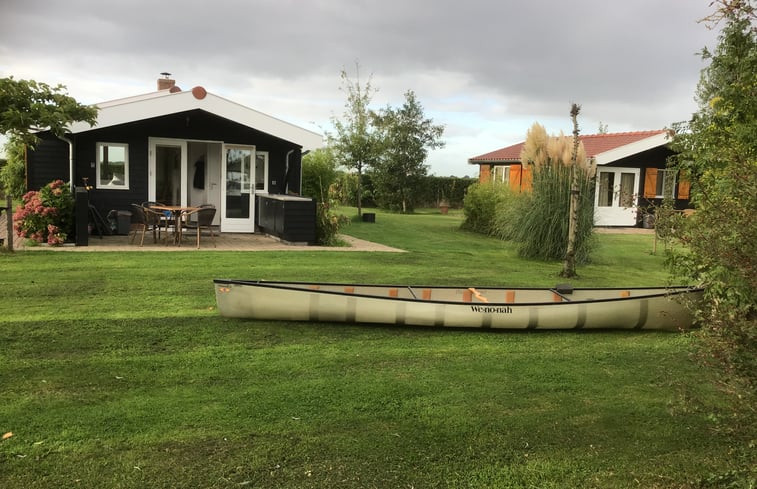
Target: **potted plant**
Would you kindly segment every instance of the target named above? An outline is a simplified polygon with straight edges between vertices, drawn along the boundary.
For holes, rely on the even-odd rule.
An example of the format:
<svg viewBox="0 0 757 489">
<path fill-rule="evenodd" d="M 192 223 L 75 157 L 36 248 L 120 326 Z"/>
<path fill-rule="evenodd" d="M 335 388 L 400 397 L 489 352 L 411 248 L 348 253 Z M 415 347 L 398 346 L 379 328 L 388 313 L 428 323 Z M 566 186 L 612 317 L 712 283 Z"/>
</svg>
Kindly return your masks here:
<svg viewBox="0 0 757 489">
<path fill-rule="evenodd" d="M 442 198 L 439 203 L 439 206 L 441 214 L 445 215 L 448 213 L 449 207 L 450 206 L 448 201 L 446 198 Z"/>
</svg>

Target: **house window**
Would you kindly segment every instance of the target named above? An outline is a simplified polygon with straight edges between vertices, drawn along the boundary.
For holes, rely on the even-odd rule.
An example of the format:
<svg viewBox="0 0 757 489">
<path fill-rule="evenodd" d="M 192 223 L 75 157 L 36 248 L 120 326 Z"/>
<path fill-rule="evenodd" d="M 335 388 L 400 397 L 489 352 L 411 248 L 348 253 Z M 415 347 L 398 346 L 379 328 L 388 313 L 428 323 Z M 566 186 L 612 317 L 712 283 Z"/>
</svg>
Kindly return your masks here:
<svg viewBox="0 0 757 489">
<path fill-rule="evenodd" d="M 508 184 L 509 182 L 510 170 L 510 166 L 503 166 L 500 165 L 492 167 L 492 182 L 503 183 Z"/>
<path fill-rule="evenodd" d="M 613 204 L 613 199 L 615 183 L 614 184 L 615 172 L 600 172 L 599 183 L 598 206 L 601 207 L 611 207 Z"/>
<path fill-rule="evenodd" d="M 259 193 L 268 193 L 268 152 L 256 152 L 255 157 L 255 190 Z"/>
<path fill-rule="evenodd" d="M 658 169 L 657 173 L 656 188 L 656 198 L 673 198 L 676 182 L 676 170 L 666 169 L 668 170 Z"/>
<path fill-rule="evenodd" d="M 118 189 L 125 190 L 129 188 L 128 144 L 119 143 L 96 143 L 97 160 L 96 165 L 96 180 L 98 189 Z"/>
</svg>

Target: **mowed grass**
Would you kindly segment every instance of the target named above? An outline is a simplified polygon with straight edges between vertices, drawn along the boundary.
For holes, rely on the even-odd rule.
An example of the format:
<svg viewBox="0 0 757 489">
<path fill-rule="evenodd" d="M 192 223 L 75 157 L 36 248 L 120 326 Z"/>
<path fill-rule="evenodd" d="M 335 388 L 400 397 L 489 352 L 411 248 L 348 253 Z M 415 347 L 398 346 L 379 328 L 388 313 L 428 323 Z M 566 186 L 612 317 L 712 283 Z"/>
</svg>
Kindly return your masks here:
<svg viewBox="0 0 757 489">
<path fill-rule="evenodd" d="M 354 223 L 345 230 L 352 235 L 405 249 L 407 253 L 302 252 L 78 253 L 35 251 L 0 255 L 3 294 L 0 300 L 0 433 L 14 434 L 0 443 L 0 488 L 93 487 L 345 487 L 693 487 L 740 464 L 731 454 L 746 435 L 722 429 L 729 412 L 728 400 L 713 387 L 711 374 L 690 360 L 693 339 L 688 334 L 649 332 L 494 332 L 334 324 L 231 320 L 220 318 L 214 308 L 213 277 L 384 283 L 468 285 L 554 285 L 561 264 L 520 260 L 510 244 L 458 230 L 460 215 L 423 214 L 407 216 L 378 213 L 376 224 Z M 625 286 L 666 284 L 662 257 L 652 255 L 651 236 L 600 235 L 593 264 L 581 267 L 576 285 Z"/>
</svg>

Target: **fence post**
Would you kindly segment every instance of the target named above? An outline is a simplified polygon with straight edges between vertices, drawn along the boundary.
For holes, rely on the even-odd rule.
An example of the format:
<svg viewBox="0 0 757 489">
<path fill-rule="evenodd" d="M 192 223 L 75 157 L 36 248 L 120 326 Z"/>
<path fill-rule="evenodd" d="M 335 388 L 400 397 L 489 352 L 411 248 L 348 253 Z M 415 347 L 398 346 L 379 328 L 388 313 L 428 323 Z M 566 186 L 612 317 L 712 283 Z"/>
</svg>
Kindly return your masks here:
<svg viewBox="0 0 757 489">
<path fill-rule="evenodd" d="M 10 195 L 6 195 L 6 221 L 7 225 L 6 244 L 8 250 L 13 251 L 13 240 L 14 236 L 13 223 L 12 198 Z"/>
</svg>

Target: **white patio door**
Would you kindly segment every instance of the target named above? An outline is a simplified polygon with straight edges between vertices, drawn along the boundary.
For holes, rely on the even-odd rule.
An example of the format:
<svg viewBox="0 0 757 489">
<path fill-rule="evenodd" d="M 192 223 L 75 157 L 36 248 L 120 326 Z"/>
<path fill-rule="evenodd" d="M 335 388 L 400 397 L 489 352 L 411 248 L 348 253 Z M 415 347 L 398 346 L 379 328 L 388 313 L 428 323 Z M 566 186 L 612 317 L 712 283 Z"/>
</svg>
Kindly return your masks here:
<svg viewBox="0 0 757 489">
<path fill-rule="evenodd" d="M 149 138 L 148 143 L 149 148 L 148 161 L 148 200 L 160 202 L 167 205 L 187 205 L 187 144 L 186 140 L 157 138 Z"/>
<path fill-rule="evenodd" d="M 638 196 L 637 188 L 640 176 L 640 168 L 598 168 L 595 202 L 595 225 L 602 226 L 635 226 L 637 222 L 636 217 L 637 212 Z"/>
<path fill-rule="evenodd" d="M 222 162 L 221 195 L 221 231 L 226 232 L 254 232 L 254 180 L 255 146 L 224 145 Z"/>
</svg>

